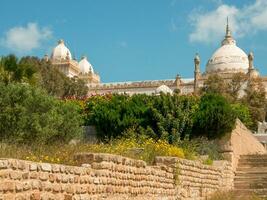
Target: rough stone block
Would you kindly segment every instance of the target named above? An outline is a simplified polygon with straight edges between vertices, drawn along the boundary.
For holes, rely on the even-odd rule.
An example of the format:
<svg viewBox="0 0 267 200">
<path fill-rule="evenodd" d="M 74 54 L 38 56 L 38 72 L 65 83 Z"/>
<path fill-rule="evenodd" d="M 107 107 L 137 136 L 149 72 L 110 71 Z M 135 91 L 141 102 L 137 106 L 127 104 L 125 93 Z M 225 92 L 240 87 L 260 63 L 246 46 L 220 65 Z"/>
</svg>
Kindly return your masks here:
<svg viewBox="0 0 267 200">
<path fill-rule="evenodd" d="M 46 163 L 42 163 L 40 166 L 42 171 L 47 172 L 51 172 L 52 169 L 51 164 Z"/>
<path fill-rule="evenodd" d="M 8 167 L 8 160 L 0 160 L 0 169 L 7 169 Z"/>
</svg>

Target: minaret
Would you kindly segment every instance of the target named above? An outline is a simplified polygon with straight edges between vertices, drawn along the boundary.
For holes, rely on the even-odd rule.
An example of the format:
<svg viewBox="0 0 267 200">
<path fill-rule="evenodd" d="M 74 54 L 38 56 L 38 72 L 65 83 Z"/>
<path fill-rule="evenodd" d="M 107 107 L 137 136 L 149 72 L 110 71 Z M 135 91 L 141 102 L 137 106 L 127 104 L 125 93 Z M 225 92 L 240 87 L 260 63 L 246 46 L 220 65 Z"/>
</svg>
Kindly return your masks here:
<svg viewBox="0 0 267 200">
<path fill-rule="evenodd" d="M 43 58 L 45 62 L 48 62 L 49 61 L 49 57 L 46 53 L 44 57 L 45 58 Z"/>
<path fill-rule="evenodd" d="M 232 36 L 229 24 L 228 16 L 227 18 L 226 31 L 225 37 L 224 39 L 221 43 L 222 47 L 224 45 L 236 45 L 236 42 Z"/>
<path fill-rule="evenodd" d="M 182 80 L 181 82 L 181 76 L 178 74 L 177 73 L 175 80 L 174 84 L 175 84 L 177 90 L 180 90 L 181 88 L 181 84 Z"/>
<path fill-rule="evenodd" d="M 254 68 L 254 62 L 253 64 L 254 60 L 254 57 L 253 52 L 251 52 L 248 54 L 249 66 L 248 70 L 249 72 L 252 71 Z"/>
<path fill-rule="evenodd" d="M 194 93 L 196 94 L 198 92 L 199 84 L 199 80 L 201 76 L 200 67 L 200 58 L 198 54 L 197 53 L 194 59 L 195 70 L 194 71 Z"/>
<path fill-rule="evenodd" d="M 259 76 L 259 72 L 255 69 L 254 64 L 254 56 L 253 52 L 250 52 L 248 55 L 249 64 L 248 73 L 247 72 L 249 80 L 256 78 Z"/>
</svg>

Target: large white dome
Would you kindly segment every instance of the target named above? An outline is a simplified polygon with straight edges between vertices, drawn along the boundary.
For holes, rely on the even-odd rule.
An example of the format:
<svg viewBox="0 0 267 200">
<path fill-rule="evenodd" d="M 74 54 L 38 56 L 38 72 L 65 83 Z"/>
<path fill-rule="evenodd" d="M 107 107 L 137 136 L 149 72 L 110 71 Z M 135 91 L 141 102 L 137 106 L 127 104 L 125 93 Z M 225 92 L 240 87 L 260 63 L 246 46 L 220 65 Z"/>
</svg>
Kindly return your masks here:
<svg viewBox="0 0 267 200">
<path fill-rule="evenodd" d="M 222 42 L 222 46 L 218 49 L 215 52 L 209 60 L 206 66 L 206 73 L 233 73 L 242 72 L 246 73 L 248 71 L 249 65 L 248 57 L 246 53 L 243 50 L 236 46 L 236 41 L 232 38 L 228 25 L 227 25 L 225 38 Z"/>
<path fill-rule="evenodd" d="M 80 72 L 84 74 L 89 73 L 89 72 L 94 73 L 94 71 L 92 65 L 90 64 L 85 56 L 84 55 L 79 63 Z"/>
<path fill-rule="evenodd" d="M 66 47 L 63 40 L 59 40 L 58 43 L 58 44 L 53 50 L 51 57 L 52 60 L 56 60 L 60 61 L 66 59 L 67 59 L 71 60 L 72 58 L 70 50 Z"/>
</svg>

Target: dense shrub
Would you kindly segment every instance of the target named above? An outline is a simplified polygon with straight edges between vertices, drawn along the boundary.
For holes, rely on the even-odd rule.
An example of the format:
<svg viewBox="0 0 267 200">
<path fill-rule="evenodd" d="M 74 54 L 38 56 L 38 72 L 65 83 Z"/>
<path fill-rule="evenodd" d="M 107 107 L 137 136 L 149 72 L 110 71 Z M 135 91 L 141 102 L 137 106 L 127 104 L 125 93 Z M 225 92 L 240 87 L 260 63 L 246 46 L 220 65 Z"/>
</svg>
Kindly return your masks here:
<svg viewBox="0 0 267 200">
<path fill-rule="evenodd" d="M 7 85 L 0 83 L 0 140 L 10 140 L 14 142 L 32 143 L 33 142 L 43 143 L 62 142 L 66 142 L 73 138 L 81 136 L 81 126 L 82 120 L 78 110 L 78 107 L 70 102 L 64 102 L 47 95 L 45 91 L 28 85 L 29 84 L 13 84 L 11 83 Z"/>
<path fill-rule="evenodd" d="M 205 93 L 200 99 L 195 96 L 183 96 L 176 94 L 172 95 L 162 94 L 158 96 L 140 95 L 126 96 L 128 95 L 115 95 L 95 96 L 87 100 L 85 108 L 84 117 L 86 125 L 95 125 L 97 129 L 100 140 L 108 140 L 122 136 L 127 137 L 131 136 L 145 135 L 157 140 L 159 139 L 167 141 L 172 144 L 177 143 L 187 137 L 191 138 L 200 137 L 206 137 L 209 139 L 219 138 L 233 129 L 236 119 L 239 118 L 246 126 L 250 127 L 252 123 L 252 118 L 248 106 L 238 103 L 231 104 L 223 95 L 212 93 Z"/>
<path fill-rule="evenodd" d="M 243 122 L 246 127 L 250 128 L 253 124 L 253 122 L 252 117 L 250 112 L 249 107 L 246 106 L 240 103 L 234 103 L 236 104 L 231 104 L 232 109 L 236 117 L 237 118 L 238 118 Z"/>
<path fill-rule="evenodd" d="M 162 94 L 158 96 L 138 95 L 129 96 L 123 95 L 97 96 L 89 99 L 87 105 L 85 117 L 86 123 L 88 125 L 95 125 L 98 131 L 98 135 L 100 139 L 108 139 L 120 137 L 124 132 L 124 137 L 131 133 L 126 132 L 129 129 L 134 129 L 134 133 L 142 135 L 144 134 L 155 139 L 163 139 L 173 143 L 188 134 L 189 134 L 193 125 L 193 115 L 198 105 L 198 98 L 192 96 L 166 95 Z"/>
<path fill-rule="evenodd" d="M 231 131 L 235 125 L 236 115 L 232 108 L 231 107 L 230 103 L 222 96 L 217 94 L 212 93 L 208 93 L 204 95 L 201 98 L 199 106 L 199 110 L 195 113 L 195 119 L 193 130 L 193 136 L 205 136 L 209 138 L 209 139 L 218 138 L 222 137 L 226 133 Z"/>
</svg>

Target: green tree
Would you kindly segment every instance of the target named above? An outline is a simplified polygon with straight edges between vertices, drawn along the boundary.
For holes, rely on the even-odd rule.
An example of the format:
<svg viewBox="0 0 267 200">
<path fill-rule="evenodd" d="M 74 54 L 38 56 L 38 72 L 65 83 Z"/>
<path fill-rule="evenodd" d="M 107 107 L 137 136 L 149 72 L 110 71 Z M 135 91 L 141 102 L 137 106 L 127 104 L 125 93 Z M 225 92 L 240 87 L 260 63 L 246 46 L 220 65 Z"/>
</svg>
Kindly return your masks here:
<svg viewBox="0 0 267 200">
<path fill-rule="evenodd" d="M 231 107 L 230 103 L 226 99 L 226 98 L 218 94 L 211 93 L 207 93 L 201 97 L 199 106 L 199 110 L 195 114 L 194 120 L 194 124 L 192 133 L 192 137 L 205 136 L 210 139 L 223 137 L 222 136 L 229 132 L 233 129 L 235 122 L 236 116 L 234 112 Z"/>
<path fill-rule="evenodd" d="M 29 65 L 25 63 L 20 63 L 18 59 L 15 55 L 8 55 L 10 56 L 2 57 L 1 56 L 0 65 L 0 70 L 1 76 L 0 80 L 6 84 L 7 84 L 14 82 L 27 83 L 34 84 L 36 81 L 36 77 L 35 77 L 37 70 L 35 66 Z"/>
<path fill-rule="evenodd" d="M 47 95 L 45 91 L 26 84 L 17 84 L 11 83 L 7 85 L 0 83 L 0 139 L 9 141 L 26 143 L 30 144 L 34 142 L 42 143 L 63 142 L 68 142 L 70 139 L 80 137 L 82 132 L 81 128 L 82 120 L 77 106 L 70 102 L 66 102 L 59 100 Z"/>
<path fill-rule="evenodd" d="M 234 102 L 236 102 L 238 101 L 240 97 L 240 93 L 245 85 L 247 81 L 247 78 L 245 74 L 243 73 L 238 73 L 234 74 L 229 82 L 228 81 L 227 87 L 227 91 L 226 91 L 230 96 L 233 99 L 230 99 Z"/>
<path fill-rule="evenodd" d="M 29 66 L 36 69 L 38 76 L 38 86 L 46 90 L 49 94 L 54 96 L 63 98 L 72 97 L 80 98 L 85 96 L 87 95 L 88 89 L 85 82 L 82 80 L 76 77 L 74 78 L 70 78 L 66 76 L 61 72 L 59 70 L 52 66 L 51 62 L 48 62 L 44 60 L 34 57 L 27 56 L 22 58 L 21 59 L 19 63 L 22 65 Z"/>
<path fill-rule="evenodd" d="M 260 78 L 254 78 L 256 79 L 252 79 L 249 81 L 245 90 L 245 94 L 241 100 L 243 104 L 247 105 L 250 111 L 252 118 L 253 123 L 251 127 L 254 130 L 258 129 L 257 128 L 257 122 L 260 121 L 264 121 L 266 116 L 266 94 L 265 89 Z"/>
<path fill-rule="evenodd" d="M 251 128 L 253 125 L 253 123 L 250 111 L 248 106 L 245 105 L 240 103 L 234 103 L 236 104 L 231 104 L 232 109 L 236 117 L 236 118 L 240 119 L 245 126 L 249 128 Z"/>
<path fill-rule="evenodd" d="M 212 75 L 210 75 L 206 81 L 205 80 L 204 85 L 202 89 L 202 93 L 210 93 L 225 94 L 227 90 L 227 85 L 224 80 L 223 78 L 216 74 Z"/>
</svg>

